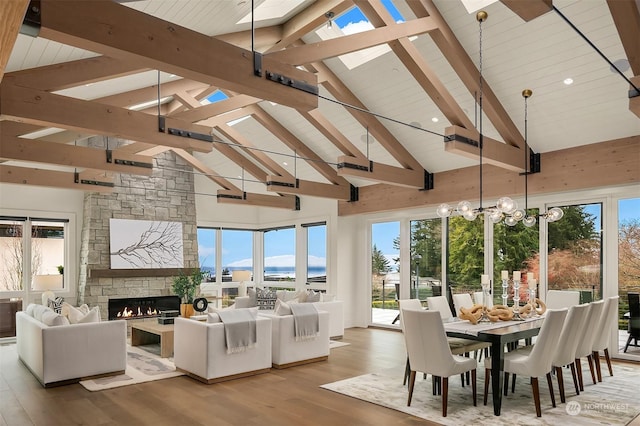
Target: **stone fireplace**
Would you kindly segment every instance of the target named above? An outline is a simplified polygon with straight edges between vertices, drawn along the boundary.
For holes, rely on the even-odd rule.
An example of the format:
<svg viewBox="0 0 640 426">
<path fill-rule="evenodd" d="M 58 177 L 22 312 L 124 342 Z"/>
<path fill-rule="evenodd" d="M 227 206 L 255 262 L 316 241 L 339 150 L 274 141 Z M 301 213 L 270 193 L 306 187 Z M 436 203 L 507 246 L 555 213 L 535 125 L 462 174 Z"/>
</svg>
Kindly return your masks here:
<svg viewBox="0 0 640 426">
<path fill-rule="evenodd" d="M 110 270 L 109 219 L 154 220 L 183 222 L 183 256 L 185 268 L 198 268 L 198 252 L 194 186 L 192 168 L 171 150 L 154 157 L 153 172 L 151 176 L 116 174 L 113 193 L 86 193 L 84 200 L 83 226 L 81 235 L 80 270 L 78 288 L 78 304 L 86 303 L 90 306 L 99 306 L 103 321 L 109 317 L 109 299 L 144 298 L 170 295 L 173 278 L 179 274 L 179 270 Z M 88 140 L 89 146 L 105 149 L 108 141 L 109 149 L 124 145 L 126 141 L 94 136 Z"/>
</svg>

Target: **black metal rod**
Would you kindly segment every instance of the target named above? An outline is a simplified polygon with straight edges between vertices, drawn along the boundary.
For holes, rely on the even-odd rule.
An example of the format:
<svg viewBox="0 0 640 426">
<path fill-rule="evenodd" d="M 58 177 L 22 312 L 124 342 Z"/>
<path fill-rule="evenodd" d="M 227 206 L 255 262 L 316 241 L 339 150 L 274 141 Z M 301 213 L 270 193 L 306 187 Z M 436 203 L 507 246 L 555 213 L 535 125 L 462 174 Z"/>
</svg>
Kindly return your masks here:
<svg viewBox="0 0 640 426">
<path fill-rule="evenodd" d="M 624 78 L 637 92 L 640 92 L 640 89 L 632 83 L 630 79 L 625 76 L 598 48 L 598 47 L 593 43 L 558 9 L 553 5 L 553 10 L 573 29 L 599 54 L 604 60 Z"/>
</svg>

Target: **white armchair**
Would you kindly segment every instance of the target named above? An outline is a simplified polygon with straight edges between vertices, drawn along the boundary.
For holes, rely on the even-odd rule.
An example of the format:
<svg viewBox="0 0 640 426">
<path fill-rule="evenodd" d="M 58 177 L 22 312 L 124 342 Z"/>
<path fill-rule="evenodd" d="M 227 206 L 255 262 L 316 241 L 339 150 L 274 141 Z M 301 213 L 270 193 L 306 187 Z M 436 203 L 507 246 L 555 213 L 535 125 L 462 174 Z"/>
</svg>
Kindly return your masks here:
<svg viewBox="0 0 640 426">
<path fill-rule="evenodd" d="M 225 342 L 224 323 L 209 323 L 182 318 L 176 318 L 174 325 L 174 361 L 177 369 L 181 370 L 191 377 L 208 384 L 267 372 L 270 370 L 272 361 L 271 356 L 271 322 L 268 318 L 258 317 L 256 321 L 256 346 L 243 352 L 227 354 Z"/>
<path fill-rule="evenodd" d="M 260 312 L 259 316 L 272 320 L 272 363 L 274 368 L 285 368 L 308 363 L 327 360 L 329 353 L 329 320 L 330 316 L 329 312 L 319 311 L 319 334 L 315 339 L 309 340 L 296 341 L 294 334 L 294 320 L 293 315 L 280 316 L 273 314 Z"/>
</svg>

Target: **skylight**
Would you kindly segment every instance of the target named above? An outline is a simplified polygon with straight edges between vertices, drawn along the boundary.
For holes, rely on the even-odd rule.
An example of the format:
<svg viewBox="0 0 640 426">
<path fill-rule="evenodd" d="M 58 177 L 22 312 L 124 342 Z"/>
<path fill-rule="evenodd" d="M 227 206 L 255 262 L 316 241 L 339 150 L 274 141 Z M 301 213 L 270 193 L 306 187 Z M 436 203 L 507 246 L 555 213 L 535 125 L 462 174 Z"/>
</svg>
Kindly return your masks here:
<svg viewBox="0 0 640 426">
<path fill-rule="evenodd" d="M 342 35 L 349 35 L 375 29 L 359 8 L 356 6 L 334 19 L 332 23 L 336 24 L 330 28 L 322 26 L 316 33 L 321 39 L 326 40 L 338 37 Z M 390 51 L 388 45 L 384 44 L 348 54 L 339 57 L 348 69 L 353 69 Z M 404 22 L 405 19 L 395 6 L 391 0 L 381 0 L 384 6 L 396 22 Z"/>
<path fill-rule="evenodd" d="M 272 19 L 281 18 L 285 16 L 294 9 L 303 3 L 306 0 L 266 0 L 255 8 L 253 15 L 254 15 L 254 22 Z M 251 12 L 250 12 L 242 18 L 237 24 L 250 23 L 251 21 Z"/>
<path fill-rule="evenodd" d="M 203 105 L 205 105 L 218 102 L 224 100 L 228 99 L 228 96 L 221 91 L 220 90 L 216 90 L 215 92 L 200 102 Z"/>
</svg>

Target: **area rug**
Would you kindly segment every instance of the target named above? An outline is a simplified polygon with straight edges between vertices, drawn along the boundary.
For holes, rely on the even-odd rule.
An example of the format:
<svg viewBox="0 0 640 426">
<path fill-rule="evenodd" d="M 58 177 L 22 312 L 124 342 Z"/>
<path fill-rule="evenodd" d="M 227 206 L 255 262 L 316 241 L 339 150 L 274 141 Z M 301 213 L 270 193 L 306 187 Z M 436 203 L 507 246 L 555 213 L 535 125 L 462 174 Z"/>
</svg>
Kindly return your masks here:
<svg viewBox="0 0 640 426">
<path fill-rule="evenodd" d="M 90 391 L 98 391 L 151 381 L 165 379 L 184 375 L 184 373 L 176 370 L 175 366 L 171 358 L 159 358 L 159 345 L 156 351 L 152 345 L 146 350 L 140 348 L 127 345 L 127 366 L 124 374 L 120 375 L 87 380 L 81 381 L 80 384 Z"/>
<path fill-rule="evenodd" d="M 484 373 L 479 373 L 477 382 L 478 396 L 478 407 L 472 406 L 471 386 L 462 387 L 458 377 L 452 377 L 449 382 L 448 417 L 442 417 L 441 408 L 441 398 L 432 394 L 431 378 L 424 380 L 421 374 L 416 376 L 416 382 L 411 406 L 407 407 L 408 387 L 402 385 L 402 375 L 392 376 L 384 373 L 373 373 L 323 385 L 322 388 L 409 414 L 424 419 L 445 425 L 544 425 L 576 424 L 585 425 L 625 425 L 640 413 L 640 394 L 637 390 L 640 382 L 640 367 L 616 364 L 613 377 L 604 372 L 603 381 L 594 386 L 587 368 L 585 372 L 585 391 L 576 397 L 570 374 L 564 374 L 568 402 L 561 404 L 559 400 L 557 384 L 554 376 L 554 385 L 557 407 L 552 409 L 546 380 L 540 380 L 540 389 L 542 412 L 542 418 L 536 418 L 529 380 L 525 378 L 518 378 L 515 392 L 503 397 L 501 416 L 494 417 L 490 393 L 487 406 L 482 405 L 483 379 Z"/>
<path fill-rule="evenodd" d="M 346 342 L 338 341 L 334 340 L 330 340 L 329 347 L 331 349 L 333 349 L 341 347 L 350 345 L 350 343 Z"/>
</svg>

